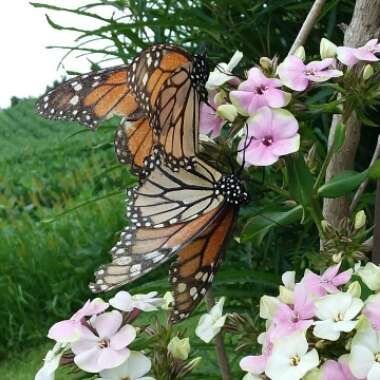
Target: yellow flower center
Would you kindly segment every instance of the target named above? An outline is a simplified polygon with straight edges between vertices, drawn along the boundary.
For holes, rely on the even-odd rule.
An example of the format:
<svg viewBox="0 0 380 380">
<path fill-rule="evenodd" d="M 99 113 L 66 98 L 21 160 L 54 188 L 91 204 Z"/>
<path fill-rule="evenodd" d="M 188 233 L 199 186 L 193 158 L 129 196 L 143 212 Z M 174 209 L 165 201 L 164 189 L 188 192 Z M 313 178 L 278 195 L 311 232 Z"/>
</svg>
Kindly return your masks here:
<svg viewBox="0 0 380 380">
<path fill-rule="evenodd" d="M 375 355 L 375 361 L 379 363 L 380 363 L 380 352 L 377 352 Z"/>
<path fill-rule="evenodd" d="M 294 355 L 291 359 L 290 364 L 293 366 L 298 366 L 299 364 L 301 359 L 300 359 L 299 355 Z"/>
<path fill-rule="evenodd" d="M 340 311 L 337 316 L 336 315 L 335 320 L 336 322 L 343 321 L 344 317 L 342 313 Z"/>
</svg>

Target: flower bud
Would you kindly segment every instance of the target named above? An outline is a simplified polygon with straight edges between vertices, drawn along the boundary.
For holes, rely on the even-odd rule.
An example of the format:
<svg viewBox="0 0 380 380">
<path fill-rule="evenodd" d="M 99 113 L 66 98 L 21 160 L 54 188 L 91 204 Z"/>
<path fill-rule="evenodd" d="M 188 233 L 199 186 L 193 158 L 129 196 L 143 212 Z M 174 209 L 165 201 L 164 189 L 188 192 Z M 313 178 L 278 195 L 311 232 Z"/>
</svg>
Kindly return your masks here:
<svg viewBox="0 0 380 380">
<path fill-rule="evenodd" d="M 279 289 L 279 298 L 283 303 L 288 304 L 293 304 L 294 300 L 293 293 L 293 291 L 289 289 L 284 286 L 280 286 Z"/>
<path fill-rule="evenodd" d="M 333 227 L 332 226 L 328 221 L 324 220 L 322 220 L 321 223 L 321 225 L 323 232 L 328 233 L 333 231 Z"/>
<path fill-rule="evenodd" d="M 229 121 L 229 122 L 233 122 L 236 118 L 238 114 L 237 108 L 234 105 L 230 104 L 222 104 L 224 105 L 220 105 L 217 109 L 217 115 Z"/>
<path fill-rule="evenodd" d="M 198 366 L 202 359 L 202 357 L 197 357 L 193 359 L 186 365 L 186 370 L 187 368 L 188 372 L 190 372 L 195 368 Z"/>
<path fill-rule="evenodd" d="M 323 377 L 323 370 L 319 368 L 315 368 L 307 373 L 303 379 L 306 380 L 321 380 Z"/>
<path fill-rule="evenodd" d="M 369 78 L 373 76 L 374 72 L 373 66 L 369 64 L 367 64 L 364 69 L 363 72 L 363 78 L 364 80 L 368 80 Z"/>
<path fill-rule="evenodd" d="M 332 258 L 333 262 L 337 264 L 341 262 L 342 260 L 343 252 L 341 252 L 333 254 Z"/>
<path fill-rule="evenodd" d="M 263 319 L 272 319 L 280 303 L 280 301 L 275 297 L 264 295 L 260 300 L 260 317 Z"/>
<path fill-rule="evenodd" d="M 367 287 L 371 290 L 375 291 L 379 291 L 380 289 L 380 267 L 370 262 L 369 261 L 364 268 L 359 269 L 357 273 Z"/>
<path fill-rule="evenodd" d="M 266 57 L 261 57 L 259 63 L 260 61 L 260 65 L 264 70 L 268 71 L 271 70 L 272 66 L 272 60 L 270 58 Z"/>
<path fill-rule="evenodd" d="M 164 294 L 163 298 L 164 302 L 162 306 L 161 306 L 163 310 L 168 310 L 172 307 L 174 300 L 174 298 L 172 292 L 168 291 Z"/>
<path fill-rule="evenodd" d="M 306 56 L 304 47 L 303 46 L 299 46 L 295 51 L 293 54 L 294 55 L 301 59 L 303 61 L 304 61 Z"/>
<path fill-rule="evenodd" d="M 220 90 L 214 97 L 214 101 L 216 106 L 220 106 L 221 105 L 225 102 L 226 98 L 226 94 L 224 90 Z"/>
<path fill-rule="evenodd" d="M 181 339 L 177 336 L 174 336 L 170 341 L 167 347 L 168 351 L 175 359 L 186 360 L 187 360 L 188 357 L 190 352 L 190 347 L 189 338 L 185 338 Z"/>
<path fill-rule="evenodd" d="M 355 216 L 354 227 L 357 231 L 358 230 L 365 226 L 366 222 L 366 215 L 364 211 L 365 210 L 361 210 L 357 212 Z"/>
<path fill-rule="evenodd" d="M 347 291 L 349 293 L 354 297 L 356 298 L 360 298 L 361 296 L 361 286 L 359 282 L 357 281 L 355 281 L 351 283 L 348 288 Z"/>
<path fill-rule="evenodd" d="M 334 58 L 337 54 L 337 46 L 332 42 L 325 38 L 322 38 L 320 44 L 320 55 L 322 59 L 329 58 Z"/>
</svg>

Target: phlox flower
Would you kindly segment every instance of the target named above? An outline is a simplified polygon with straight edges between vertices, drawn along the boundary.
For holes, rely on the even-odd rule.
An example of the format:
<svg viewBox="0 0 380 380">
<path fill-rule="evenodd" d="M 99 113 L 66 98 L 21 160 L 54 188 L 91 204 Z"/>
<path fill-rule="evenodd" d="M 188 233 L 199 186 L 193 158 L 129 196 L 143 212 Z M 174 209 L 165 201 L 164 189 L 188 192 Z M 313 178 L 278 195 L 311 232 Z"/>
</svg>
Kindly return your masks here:
<svg viewBox="0 0 380 380">
<path fill-rule="evenodd" d="M 350 269 L 342 273 L 338 274 L 341 264 L 340 263 L 336 265 L 328 268 L 322 275 L 318 275 L 310 271 L 306 272 L 301 282 L 304 286 L 307 291 L 314 296 L 319 297 L 326 295 L 328 293 L 336 293 L 339 291 L 338 287 L 347 283 L 351 278 L 352 274 L 352 270 Z"/>
<path fill-rule="evenodd" d="M 348 360 L 349 366 L 353 374 L 360 379 L 375 380 L 380 379 L 380 332 L 374 330 L 369 324 L 367 326 L 359 330 L 352 340 L 351 352 Z"/>
<path fill-rule="evenodd" d="M 338 60 L 349 67 L 351 67 L 360 61 L 375 62 L 380 60 L 375 54 L 380 53 L 380 44 L 377 39 L 372 39 L 363 46 L 358 48 L 347 47 L 343 46 L 337 48 L 337 56 Z"/>
<path fill-rule="evenodd" d="M 56 371 L 59 366 L 61 358 L 64 352 L 68 345 L 69 344 L 56 343 L 52 350 L 48 351 L 44 359 L 44 365 L 40 368 L 35 377 L 35 380 L 54 380 Z"/>
<path fill-rule="evenodd" d="M 246 147 L 245 139 L 241 140 L 239 147 L 240 151 L 245 148 L 245 159 L 248 164 L 259 166 L 268 166 L 278 161 L 279 157 L 288 154 L 298 151 L 300 144 L 300 136 L 297 132 L 299 127 L 296 119 L 290 112 L 282 109 L 272 109 L 268 107 L 262 107 L 252 116 L 247 121 L 248 131 L 248 142 Z M 239 153 L 242 157 L 243 152 Z"/>
<path fill-rule="evenodd" d="M 260 316 L 262 319 L 266 319 L 270 321 L 272 320 L 276 313 L 278 308 L 281 304 L 281 301 L 276 297 L 265 295 L 261 297 L 260 302 Z"/>
<path fill-rule="evenodd" d="M 158 293 L 154 291 L 147 294 L 140 294 L 132 295 L 126 291 L 119 291 L 114 297 L 109 300 L 109 303 L 115 308 L 122 311 L 126 312 L 130 312 L 135 309 L 148 312 L 149 311 L 154 311 L 158 310 L 158 307 L 164 304 L 163 298 L 157 297 Z"/>
<path fill-rule="evenodd" d="M 155 380 L 155 378 L 143 376 L 150 371 L 151 367 L 151 360 L 141 353 L 135 351 L 131 351 L 129 357 L 123 364 L 118 367 L 101 371 L 100 374 L 101 378 L 96 379 L 99 380 L 126 380 L 124 379 L 133 380 Z"/>
<path fill-rule="evenodd" d="M 243 380 L 257 380 L 262 378 L 260 375 L 264 373 L 267 363 L 268 359 L 272 353 L 273 345 L 270 339 L 270 332 L 272 328 L 271 326 L 266 334 L 262 334 L 262 340 L 258 342 L 263 344 L 262 351 L 262 355 L 250 355 L 243 358 L 240 362 L 240 366 L 242 370 L 247 372 L 247 373 Z"/>
<path fill-rule="evenodd" d="M 322 375 L 320 380 L 360 380 L 352 374 L 350 369 L 348 365 L 345 361 L 341 360 L 337 361 L 331 360 L 326 361 L 322 367 Z"/>
<path fill-rule="evenodd" d="M 319 299 L 315 301 L 316 311 L 315 310 L 316 317 L 320 320 L 315 322 L 315 326 L 312 333 L 317 337 L 333 341 L 338 340 L 341 332 L 349 332 L 353 330 L 357 324 L 357 320 L 354 320 L 361 310 L 363 306 L 363 302 L 357 298 L 353 298 L 351 294 L 339 292 L 341 293 L 331 294 Z"/>
<path fill-rule="evenodd" d="M 368 319 L 372 325 L 372 326 L 376 331 L 380 331 L 380 293 L 371 296 L 366 300 L 363 312 L 363 313 Z"/>
<path fill-rule="evenodd" d="M 136 338 L 136 331 L 134 327 L 130 325 L 126 325 L 122 326 L 123 320 L 122 314 L 118 311 L 113 311 L 104 313 L 94 318 L 91 325 L 92 329 L 87 328 L 85 332 L 82 332 L 81 337 L 71 345 L 72 350 L 75 355 L 74 360 L 75 364 L 84 371 L 92 373 L 96 373 L 105 369 L 113 368 L 121 365 L 130 356 L 130 350 L 126 347 Z"/>
<path fill-rule="evenodd" d="M 320 61 L 315 61 L 311 62 L 306 65 L 304 63 L 301 59 L 295 56 L 289 56 L 278 66 L 278 74 L 283 84 L 289 88 L 298 91 L 302 91 L 306 89 L 310 82 L 323 82 L 335 77 L 339 77 L 343 75 L 342 71 L 335 69 L 334 66 L 336 61 L 332 58 L 327 58 Z"/>
<path fill-rule="evenodd" d="M 219 301 L 215 304 L 209 312 L 201 316 L 196 329 L 195 332 L 198 337 L 205 342 L 208 343 L 220 332 L 226 321 L 227 315 L 223 315 L 223 308 L 225 300 L 225 297 L 221 297 Z"/>
<path fill-rule="evenodd" d="M 260 69 L 256 68 L 251 68 L 248 73 L 248 79 L 240 84 L 238 89 L 230 92 L 230 96 L 231 102 L 241 110 L 243 114 L 252 114 L 260 108 L 264 106 L 268 106 L 274 108 L 280 108 L 286 106 L 289 102 L 291 98 L 291 95 L 279 89 L 283 86 L 280 80 L 266 77 Z"/>
<path fill-rule="evenodd" d="M 92 301 L 88 300 L 83 307 L 79 310 L 68 320 L 58 322 L 51 327 L 48 334 L 49 338 L 57 341 L 63 343 L 68 342 L 72 342 L 79 339 L 81 332 L 83 328 L 83 322 L 85 318 L 102 313 L 107 309 L 109 305 L 100 298 L 97 298 Z"/>
<path fill-rule="evenodd" d="M 315 309 L 314 304 L 308 296 L 306 291 L 301 284 L 295 286 L 294 295 L 294 303 L 292 306 L 285 304 L 278 306 L 276 313 L 273 319 L 273 323 L 275 327 L 273 333 L 278 337 L 286 336 L 298 331 L 305 331 L 313 324 L 314 310 Z"/>
<path fill-rule="evenodd" d="M 229 62 L 228 64 L 223 62 L 218 64 L 214 70 L 214 71 L 210 73 L 209 77 L 206 83 L 206 89 L 211 90 L 215 90 L 219 87 L 228 82 L 236 78 L 232 73 L 234 69 L 239 63 L 243 57 L 243 53 L 239 51 L 236 51 Z"/>
<path fill-rule="evenodd" d="M 208 102 L 209 104 L 202 102 L 200 108 L 200 133 L 205 134 L 209 134 L 213 138 L 219 135 L 222 128 L 225 122 L 223 118 L 216 113 L 217 106 L 213 97 L 209 97 Z"/>
<path fill-rule="evenodd" d="M 274 344 L 272 353 L 267 362 L 265 373 L 271 380 L 299 380 L 309 371 L 318 366 L 319 362 L 319 356 L 317 351 L 315 348 L 308 352 L 308 343 L 304 334 L 303 333 L 298 332 L 290 336 L 278 340 Z"/>
</svg>

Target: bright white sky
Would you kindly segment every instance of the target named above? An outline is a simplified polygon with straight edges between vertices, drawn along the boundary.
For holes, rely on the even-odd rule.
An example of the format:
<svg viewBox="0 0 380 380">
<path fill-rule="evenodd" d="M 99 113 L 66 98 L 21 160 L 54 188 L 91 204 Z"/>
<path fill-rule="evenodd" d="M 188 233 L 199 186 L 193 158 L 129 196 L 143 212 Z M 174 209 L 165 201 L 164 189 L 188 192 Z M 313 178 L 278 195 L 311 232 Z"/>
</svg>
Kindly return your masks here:
<svg viewBox="0 0 380 380">
<path fill-rule="evenodd" d="M 74 40 L 79 34 L 68 31 L 58 31 L 49 26 L 45 18 L 46 9 L 35 8 L 30 5 L 28 0 L 9 0 L 0 2 L 0 46 L 1 50 L 0 65 L 0 108 L 9 107 L 11 96 L 24 97 L 41 95 L 49 84 L 58 79 L 66 72 L 63 68 L 57 69 L 57 66 L 65 51 L 56 49 L 45 49 L 49 45 L 61 45 L 72 46 Z M 56 22 L 65 26 L 75 26 L 84 29 L 92 29 L 98 26 L 97 22 L 90 18 L 81 17 L 65 12 L 48 11 L 49 16 Z M 90 65 L 86 57 L 75 58 L 79 54 L 73 53 L 68 59 L 64 61 L 65 69 L 74 71 L 83 72 L 89 71 Z M 34 0 L 38 2 L 42 2 L 72 8 L 95 2 L 90 0 Z M 117 64 L 121 62 L 113 61 L 106 65 Z"/>
</svg>

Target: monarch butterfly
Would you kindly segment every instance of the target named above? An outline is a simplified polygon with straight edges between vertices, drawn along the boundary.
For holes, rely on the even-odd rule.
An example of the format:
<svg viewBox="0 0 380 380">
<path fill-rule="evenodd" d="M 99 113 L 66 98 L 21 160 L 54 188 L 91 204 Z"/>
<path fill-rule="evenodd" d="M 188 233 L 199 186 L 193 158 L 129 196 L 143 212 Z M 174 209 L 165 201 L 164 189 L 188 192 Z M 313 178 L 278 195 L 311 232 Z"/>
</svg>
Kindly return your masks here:
<svg viewBox="0 0 380 380">
<path fill-rule="evenodd" d="M 175 171 L 164 164 L 156 166 L 139 186 L 129 193 L 131 201 L 127 209 L 131 224 L 121 234 L 120 239 L 111 251 L 112 263 L 99 268 L 95 274 L 96 282 L 89 285 L 93 292 L 107 291 L 116 288 L 132 281 L 147 273 L 176 254 L 178 255 L 177 261 L 170 268 L 170 281 L 174 289 L 174 304 L 171 321 L 175 323 L 187 318 L 205 295 L 221 262 L 224 248 L 232 229 L 240 204 L 245 201 L 247 195 L 242 189 L 239 179 L 233 175 L 224 175 L 197 157 L 191 167 L 182 167 Z"/>
<path fill-rule="evenodd" d="M 162 99 L 161 89 L 169 78 L 184 66 L 187 74 L 182 83 L 178 83 L 176 99 L 171 102 L 172 114 L 176 116 L 179 111 L 185 119 L 189 120 L 192 107 L 199 107 L 198 97 L 205 99 L 206 95 L 204 84 L 208 76 L 208 69 L 206 58 L 202 55 L 192 55 L 182 48 L 163 44 L 151 46 L 143 51 L 134 59 L 130 65 L 121 65 L 78 76 L 65 82 L 41 97 L 37 103 L 37 108 L 40 114 L 49 119 L 76 121 L 95 131 L 100 122 L 115 115 L 119 115 L 130 121 L 118 128 L 115 138 L 115 146 L 118 159 L 123 163 L 130 163 L 133 170 L 137 175 L 143 164 L 143 159 L 153 152 L 153 146 L 157 141 L 154 130 L 158 136 L 164 124 L 152 121 L 159 118 L 154 116 L 158 98 Z M 167 146 L 167 153 L 169 158 L 174 147 Z M 188 152 L 183 150 L 181 157 L 177 155 L 177 159 L 183 159 Z M 190 92 L 186 98 L 183 88 Z M 165 99 L 160 101 L 160 106 L 164 106 Z M 161 114 L 159 109 L 156 114 Z"/>
</svg>

